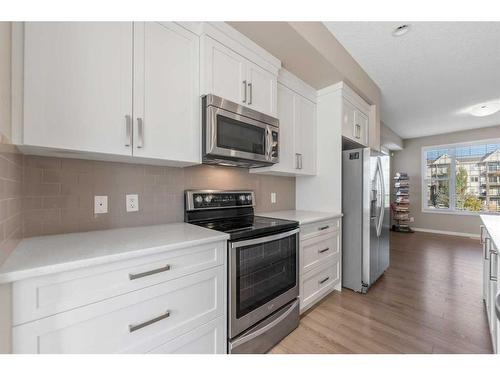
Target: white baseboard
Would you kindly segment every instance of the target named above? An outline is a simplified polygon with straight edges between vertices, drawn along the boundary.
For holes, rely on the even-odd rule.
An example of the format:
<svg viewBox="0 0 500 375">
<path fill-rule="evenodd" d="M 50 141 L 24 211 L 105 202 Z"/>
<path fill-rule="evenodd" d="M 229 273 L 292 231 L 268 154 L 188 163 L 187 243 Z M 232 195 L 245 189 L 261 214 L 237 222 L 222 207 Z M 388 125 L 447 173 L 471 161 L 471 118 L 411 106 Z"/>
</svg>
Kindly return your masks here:
<svg viewBox="0 0 500 375">
<path fill-rule="evenodd" d="M 419 228 L 411 227 L 414 231 L 431 233 L 449 235 L 455 236 L 466 237 L 477 239 L 479 240 L 480 236 L 479 234 L 467 233 L 460 232 L 446 231 L 438 230 L 423 228 Z"/>
</svg>

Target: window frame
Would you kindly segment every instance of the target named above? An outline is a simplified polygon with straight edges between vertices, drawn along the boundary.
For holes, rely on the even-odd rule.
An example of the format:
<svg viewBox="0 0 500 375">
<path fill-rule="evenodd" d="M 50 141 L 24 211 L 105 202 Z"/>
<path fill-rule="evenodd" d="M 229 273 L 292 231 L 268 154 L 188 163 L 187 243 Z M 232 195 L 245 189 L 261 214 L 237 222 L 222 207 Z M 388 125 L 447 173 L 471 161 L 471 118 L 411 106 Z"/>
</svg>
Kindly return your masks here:
<svg viewBox="0 0 500 375">
<path fill-rule="evenodd" d="M 456 176 L 456 161 L 455 156 L 456 148 L 488 143 L 500 143 L 500 138 L 492 138 L 474 141 L 464 142 L 427 146 L 422 146 L 421 151 L 421 209 L 423 213 L 432 213 L 470 216 L 489 215 L 500 215 L 500 212 L 492 212 L 482 211 L 478 212 L 468 211 L 463 211 L 455 209 L 456 203 L 456 196 L 455 192 L 456 184 L 456 178 L 451 178 Z M 449 191 L 449 208 L 445 209 L 432 208 L 427 205 L 427 184 L 428 180 L 426 177 L 427 168 L 426 151 L 439 150 L 441 149 L 449 149 L 449 155 L 452 161 L 450 164 Z"/>
</svg>

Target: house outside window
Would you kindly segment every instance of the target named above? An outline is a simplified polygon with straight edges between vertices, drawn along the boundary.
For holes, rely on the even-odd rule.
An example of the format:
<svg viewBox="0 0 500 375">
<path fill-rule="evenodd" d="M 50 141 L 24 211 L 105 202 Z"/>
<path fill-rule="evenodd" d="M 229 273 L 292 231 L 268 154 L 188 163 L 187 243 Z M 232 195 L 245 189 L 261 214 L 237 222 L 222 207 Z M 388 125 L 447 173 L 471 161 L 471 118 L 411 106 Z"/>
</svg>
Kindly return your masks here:
<svg viewBox="0 0 500 375">
<path fill-rule="evenodd" d="M 422 148 L 422 210 L 430 212 L 463 213 L 500 213 L 500 139 L 486 141 L 428 147 Z"/>
</svg>

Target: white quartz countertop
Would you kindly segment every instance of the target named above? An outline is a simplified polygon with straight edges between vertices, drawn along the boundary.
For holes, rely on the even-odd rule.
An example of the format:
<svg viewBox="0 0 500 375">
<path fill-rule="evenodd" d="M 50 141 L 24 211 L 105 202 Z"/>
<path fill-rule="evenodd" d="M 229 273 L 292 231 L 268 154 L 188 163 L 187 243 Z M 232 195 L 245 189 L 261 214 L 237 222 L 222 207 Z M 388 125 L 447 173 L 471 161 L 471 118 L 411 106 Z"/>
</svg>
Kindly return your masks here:
<svg viewBox="0 0 500 375">
<path fill-rule="evenodd" d="M 307 224 L 340 217 L 343 215 L 339 212 L 320 212 L 316 211 L 294 210 L 284 210 L 282 211 L 267 212 L 261 213 L 256 213 L 256 215 L 261 216 L 270 217 L 279 219 L 288 220 L 299 221 L 300 225 Z"/>
<path fill-rule="evenodd" d="M 174 223 L 172 224 L 94 231 L 90 232 L 43 236 L 23 239 L 0 268 L 0 283 L 7 283 L 23 279 L 70 270 L 148 255 L 170 250 L 212 242 L 230 239 L 228 234 L 185 223 Z"/>
<path fill-rule="evenodd" d="M 490 234 L 491 239 L 497 248 L 500 249 L 500 215 L 480 215 L 480 217 L 489 234 Z"/>
</svg>

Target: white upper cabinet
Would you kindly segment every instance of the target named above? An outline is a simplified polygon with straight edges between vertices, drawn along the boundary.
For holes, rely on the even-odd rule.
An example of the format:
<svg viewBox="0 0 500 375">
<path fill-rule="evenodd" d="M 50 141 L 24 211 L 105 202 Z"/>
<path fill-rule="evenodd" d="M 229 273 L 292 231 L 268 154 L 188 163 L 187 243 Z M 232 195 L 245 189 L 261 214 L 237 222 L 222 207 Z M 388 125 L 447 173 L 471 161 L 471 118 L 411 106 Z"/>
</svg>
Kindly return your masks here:
<svg viewBox="0 0 500 375">
<path fill-rule="evenodd" d="M 122 155 L 131 155 L 130 140 L 127 133 L 127 116 L 131 118 L 132 112 L 133 23 L 108 22 L 28 22 L 24 28 L 24 109 L 23 144 L 42 147 Z"/>
<path fill-rule="evenodd" d="M 277 115 L 277 75 L 267 70 L 206 34 L 203 38 L 204 70 L 204 94 L 213 94 L 263 113 L 276 117 Z"/>
<path fill-rule="evenodd" d="M 136 23 L 134 29 L 134 111 L 133 156 L 156 159 L 169 159 L 188 163 L 200 163 L 200 153 L 201 129 L 199 116 L 201 105 L 199 93 L 199 37 L 174 23 Z"/>
<path fill-rule="evenodd" d="M 312 175 L 316 174 L 316 162 L 317 158 L 316 153 L 316 104 L 297 94 L 296 99 L 296 109 L 298 112 L 296 116 L 297 119 L 295 129 L 295 148 L 299 164 L 299 174 L 308 175 Z"/>
<path fill-rule="evenodd" d="M 199 67 L 199 36 L 174 23 L 64 22 L 24 23 L 24 36 L 19 29 L 13 43 L 24 43 L 24 57 L 18 57 L 23 75 L 23 120 L 17 127 L 16 143 L 29 152 L 65 156 L 119 160 L 182 166 L 201 163 Z M 73 151 L 70 155 L 63 150 Z"/>
<path fill-rule="evenodd" d="M 297 161 L 294 148 L 295 140 L 294 130 L 295 132 L 296 112 L 295 108 L 296 102 L 296 96 L 294 92 L 286 87 L 279 83 L 278 86 L 278 107 L 279 129 L 279 163 L 271 167 L 266 168 L 267 170 L 280 171 L 294 173 Z M 253 171 L 260 171 L 257 169 Z"/>
<path fill-rule="evenodd" d="M 204 38 L 206 78 L 206 89 L 207 93 L 213 94 L 234 102 L 243 104 L 247 102 L 246 62 L 243 57 L 209 37 Z"/>
<path fill-rule="evenodd" d="M 277 116 L 277 77 L 264 69 L 253 63 L 247 63 L 247 88 L 248 94 L 247 105 L 256 110 L 273 116 Z"/>
<path fill-rule="evenodd" d="M 368 104 L 366 103 L 346 85 L 342 83 L 342 136 L 358 143 L 363 146 L 368 146 L 369 118 L 369 113 L 370 109 Z"/>
<path fill-rule="evenodd" d="M 251 169 L 252 173 L 296 176 L 316 174 L 317 151 L 316 142 L 316 105 L 314 101 L 316 94 L 315 90 L 287 71 L 283 70 L 280 73 L 280 80 L 277 91 L 279 127 L 279 163 L 269 167 Z"/>
</svg>

